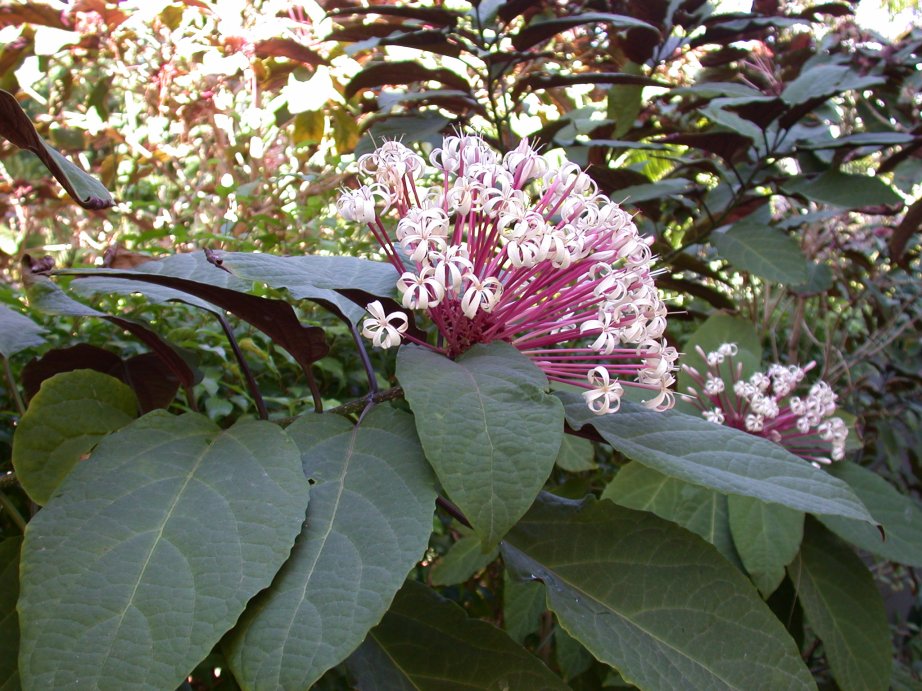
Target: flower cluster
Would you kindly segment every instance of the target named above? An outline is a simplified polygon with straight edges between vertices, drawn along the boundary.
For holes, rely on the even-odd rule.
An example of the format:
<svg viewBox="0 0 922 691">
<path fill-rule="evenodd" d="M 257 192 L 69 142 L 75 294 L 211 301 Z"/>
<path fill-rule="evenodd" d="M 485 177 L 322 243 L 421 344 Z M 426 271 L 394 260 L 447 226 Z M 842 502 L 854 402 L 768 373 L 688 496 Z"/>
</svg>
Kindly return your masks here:
<svg viewBox="0 0 922 691">
<path fill-rule="evenodd" d="M 732 361 L 738 350 L 736 344 L 726 343 L 713 352 L 705 353 L 700 347 L 696 349 L 707 364 L 707 371 L 704 376 L 695 369 L 686 365 L 681 366 L 698 386 L 688 388 L 693 403 L 707 420 L 739 429 L 771 440 L 784 446 L 793 453 L 816 465 L 842 460 L 849 429 L 841 418 L 834 416 L 837 396 L 826 382 L 818 381 L 811 386 L 807 397 L 792 395 L 816 363 L 811 362 L 804 366 L 772 364 L 766 372 L 758 372 L 746 379 L 742 379 L 742 363 Z"/>
<path fill-rule="evenodd" d="M 397 285 L 404 308 L 425 311 L 439 331 L 438 344 L 429 346 L 453 358 L 477 343 L 508 341 L 535 362 L 551 380 L 579 386 L 590 409 L 600 415 L 618 410 L 624 386 L 634 386 L 652 392 L 644 405 L 657 411 L 672 407 L 676 351 L 663 340 L 667 311 L 654 286 L 649 242 L 640 237 L 630 215 L 599 192 L 594 182 L 573 162 L 554 167 L 525 141 L 502 157 L 477 136 L 448 136 L 426 161 L 397 141 L 388 141 L 372 153 L 361 156 L 357 166 L 370 180 L 364 187 L 342 192 L 337 208 L 345 219 L 366 223 L 398 272 Z M 421 343 L 408 333 L 406 316 L 399 312 L 386 314 L 380 302 L 370 303 L 362 334 L 384 349 L 406 340 Z M 390 210 L 398 217 L 392 238 L 382 219 Z"/>
</svg>

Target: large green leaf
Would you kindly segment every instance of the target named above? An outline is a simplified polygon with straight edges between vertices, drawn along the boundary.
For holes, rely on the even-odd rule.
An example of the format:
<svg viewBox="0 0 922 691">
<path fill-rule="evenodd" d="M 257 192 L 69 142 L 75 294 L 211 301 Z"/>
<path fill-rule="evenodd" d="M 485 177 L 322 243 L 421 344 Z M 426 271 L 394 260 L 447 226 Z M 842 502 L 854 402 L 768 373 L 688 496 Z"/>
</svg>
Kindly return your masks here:
<svg viewBox="0 0 922 691">
<path fill-rule="evenodd" d="M 820 517 L 824 525 L 842 538 L 863 549 L 889 560 L 908 565 L 922 567 L 922 509 L 918 501 L 901 493 L 876 473 L 850 462 L 832 464 L 828 469 L 831 474 L 846 482 L 864 503 L 874 518 L 882 527 L 884 534 L 883 538 L 878 530 L 866 523 L 837 517 L 825 516 Z"/>
<path fill-rule="evenodd" d="M 891 670 L 891 642 L 885 607 L 871 574 L 860 558 L 849 548 L 813 521 L 808 521 L 800 553 L 787 570 L 797 590 L 807 620 L 822 642 L 835 679 L 842 691 L 887 689 Z"/>
<path fill-rule="evenodd" d="M 484 568 L 498 556 L 498 547 L 486 553 L 482 551 L 480 539 L 475 535 L 469 535 L 460 538 L 431 569 L 429 581 L 432 585 L 440 586 L 453 585 L 465 582 L 477 572 Z"/>
<path fill-rule="evenodd" d="M 415 416 L 417 430 L 427 457 L 446 492 L 465 514 L 487 549 L 493 547 L 527 510 L 549 476 L 561 445 L 563 433 L 563 411 L 559 401 L 547 393 L 547 380 L 539 369 L 510 344 L 499 342 L 475 346 L 454 361 L 419 346 L 405 345 L 398 352 L 397 375 Z"/>
<path fill-rule="evenodd" d="M 798 244 L 794 239 L 783 232 L 766 225 L 744 221 L 733 225 L 725 232 L 712 235 L 711 240 L 721 256 L 726 259 L 737 269 L 745 271 L 764 279 L 788 285 L 798 285 L 807 281 L 807 264 Z"/>
<path fill-rule="evenodd" d="M 302 469 L 298 449 L 281 428 L 268 422 L 242 421 L 224 432 L 202 415 L 173 416 L 156 410 L 103 440 L 87 463 L 79 464 L 63 482 L 51 502 L 28 523 L 22 558 L 22 591 L 19 607 L 22 635 L 20 670 L 25 688 L 58 688 L 77 680 L 84 686 L 126 689 L 175 688 L 236 621 L 250 598 L 268 585 L 288 555 L 305 515 L 309 486 Z"/>
<path fill-rule="evenodd" d="M 0 303 L 0 356 L 7 358 L 25 349 L 40 345 L 46 341 L 41 335 L 44 330 L 27 317 Z"/>
<path fill-rule="evenodd" d="M 0 541 L 0 691 L 18 691 L 20 687 L 18 671 L 19 629 L 16 604 L 19 593 L 19 562 L 21 538 L 10 538 Z"/>
<path fill-rule="evenodd" d="M 348 667 L 357 679 L 359 688 L 370 691 L 398 691 L 404 689 L 419 691 L 447 691 L 451 689 L 491 690 L 518 689 L 563 690 L 569 688 L 534 656 L 508 638 L 502 631 L 485 622 L 469 619 L 462 609 L 418 582 L 408 581 L 395 598 L 392 606 L 380 624 L 371 631 L 363 644 L 348 660 Z"/>
<path fill-rule="evenodd" d="M 717 548 L 728 561 L 742 567 L 734 546 L 730 528 L 726 496 L 718 492 L 664 475 L 640 463 L 632 462 L 620 469 L 601 496 L 627 508 L 651 512 L 699 535 Z"/>
<path fill-rule="evenodd" d="M 675 411 L 655 412 L 623 400 L 621 410 L 614 415 L 594 416 L 586 407 L 581 396 L 569 393 L 558 393 L 565 404 L 567 420 L 575 430 L 588 424 L 595 428 L 604 440 L 626 456 L 666 475 L 726 493 L 753 497 L 811 513 L 844 516 L 874 523 L 872 517 L 847 484 L 791 454 L 782 447 L 762 438 Z"/>
<path fill-rule="evenodd" d="M 58 374 L 44 381 L 16 428 L 13 439 L 12 461 L 22 487 L 37 504 L 46 504 L 59 485 L 81 458 L 91 450 L 101 439 L 131 422 L 138 414 L 138 402 L 133 390 L 114 377 L 90 369 L 82 369 Z"/>
<path fill-rule="evenodd" d="M 731 495 L 728 499 L 729 511 L 729 523 L 735 547 L 746 570 L 759 589 L 766 597 L 777 589 L 784 577 L 785 568 L 797 555 L 803 535 L 804 513 L 776 504 L 769 504 L 747 497 Z"/>
<path fill-rule="evenodd" d="M 902 204 L 902 198 L 886 183 L 878 177 L 845 173 L 835 170 L 830 170 L 815 179 L 799 176 L 791 177 L 782 184 L 783 191 L 789 194 L 799 194 L 811 200 L 849 209 L 854 209 L 869 206 Z"/>
<path fill-rule="evenodd" d="M 431 531 L 435 499 L 434 478 L 423 456 L 410 415 L 381 405 L 372 410 L 358 426 L 338 415 L 305 415 L 287 429 L 301 451 L 305 474 L 314 481 L 306 524 L 289 559 L 269 589 L 250 604 L 229 641 L 229 661 L 239 683 L 246 689 L 308 688 L 327 670 L 342 661 L 361 643 L 370 628 L 379 622 L 413 565 L 424 554 Z"/>
<path fill-rule="evenodd" d="M 373 296 L 392 298 L 397 296 L 396 283 L 398 273 L 390 263 L 378 262 L 360 258 L 339 256 L 301 256 L 283 257 L 265 254 L 228 252 L 218 254 L 223 266 L 235 275 L 248 280 L 262 282 L 274 288 L 287 290 L 295 299 L 311 299 L 327 301 L 336 305 L 349 318 L 355 323 L 365 315 L 365 304 L 358 305 L 335 291 L 340 290 L 358 290 Z"/>
<path fill-rule="evenodd" d="M 543 494 L 527 516 L 513 529 L 502 545 L 504 560 L 520 578 L 542 581 L 546 586 L 547 602 L 563 627 L 601 661 L 616 667 L 625 679 L 641 688 L 776 689 L 814 689 L 813 681 L 790 637 L 743 575 L 700 538 L 649 513 L 636 512 L 605 501 L 572 502 Z"/>
</svg>

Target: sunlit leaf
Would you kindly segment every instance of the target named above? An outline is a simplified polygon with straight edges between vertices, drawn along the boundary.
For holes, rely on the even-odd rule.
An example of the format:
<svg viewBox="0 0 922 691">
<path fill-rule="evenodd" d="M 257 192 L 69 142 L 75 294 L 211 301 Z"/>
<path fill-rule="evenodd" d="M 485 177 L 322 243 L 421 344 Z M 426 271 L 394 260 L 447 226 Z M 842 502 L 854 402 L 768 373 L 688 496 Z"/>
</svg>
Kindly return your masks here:
<svg viewBox="0 0 922 691">
<path fill-rule="evenodd" d="M 885 79 L 881 76 L 871 75 L 861 75 L 851 66 L 826 64 L 822 65 L 811 66 L 803 70 L 797 78 L 787 84 L 781 94 L 781 98 L 787 103 L 794 105 L 804 103 L 813 99 L 831 96 L 837 93 L 852 90 L 860 90 L 883 83 Z"/>
</svg>

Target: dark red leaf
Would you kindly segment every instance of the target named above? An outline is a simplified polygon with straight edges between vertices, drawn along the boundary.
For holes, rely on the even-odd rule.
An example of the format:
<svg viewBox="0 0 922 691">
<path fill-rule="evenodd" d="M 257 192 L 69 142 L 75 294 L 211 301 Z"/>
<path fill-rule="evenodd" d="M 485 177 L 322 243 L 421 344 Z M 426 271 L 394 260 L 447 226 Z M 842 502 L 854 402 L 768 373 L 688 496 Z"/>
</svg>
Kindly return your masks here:
<svg viewBox="0 0 922 691">
<path fill-rule="evenodd" d="M 427 68 L 414 61 L 398 61 L 374 63 L 357 74 L 346 86 L 344 90 L 345 98 L 351 98 L 360 90 L 389 85 L 404 85 L 416 82 L 429 81 L 436 81 L 466 92 L 470 92 L 470 86 L 465 78 L 446 68 Z"/>
<path fill-rule="evenodd" d="M 896 228 L 889 240 L 889 251 L 891 259 L 897 262 L 901 262 L 910 239 L 913 234 L 922 232 L 922 197 L 911 205 L 900 223 Z"/>
<path fill-rule="evenodd" d="M 652 180 L 640 172 L 624 168 L 615 169 L 599 165 L 591 165 L 587 170 L 588 175 L 599 185 L 599 189 L 606 195 L 623 188 L 646 184 L 650 184 Z"/>
<path fill-rule="evenodd" d="M 0 6 L 0 28 L 8 26 L 18 26 L 24 24 L 30 24 L 43 25 L 60 29 L 68 29 L 61 12 L 53 7 L 46 4 L 27 0 L 19 0 L 13 4 L 5 3 Z"/>
<path fill-rule="evenodd" d="M 795 15 L 809 19 L 812 21 L 820 21 L 824 15 L 836 17 L 850 16 L 854 13 L 854 9 L 846 3 L 840 3 L 830 2 L 808 7 Z"/>
<path fill-rule="evenodd" d="M 669 87 L 666 83 L 644 76 L 624 73 L 602 72 L 590 72 L 578 74 L 532 74 L 520 80 L 513 89 L 513 96 L 529 89 L 534 91 L 551 88 L 579 84 L 627 84 L 631 85 Z"/>
<path fill-rule="evenodd" d="M 625 29 L 634 28 L 644 30 L 653 38 L 659 39 L 660 33 L 656 28 L 647 23 L 634 18 L 612 13 L 592 12 L 536 22 L 525 27 L 512 38 L 513 46 L 519 51 L 525 50 L 545 41 L 555 35 L 577 26 L 603 23 L 618 29 Z"/>
<path fill-rule="evenodd" d="M 364 7 L 349 7 L 339 8 L 330 12 L 331 16 L 336 17 L 347 15 L 362 15 L 375 14 L 385 16 L 393 16 L 414 19 L 437 27 L 453 27 L 457 22 L 459 17 L 458 13 L 438 7 L 424 7 L 388 5 L 372 5 Z"/>
<path fill-rule="evenodd" d="M 103 373 L 107 373 L 121 365 L 122 361 L 118 355 L 101 348 L 88 344 L 79 344 L 74 347 L 54 349 L 49 351 L 39 358 L 34 358 L 25 365 L 21 373 L 21 381 L 26 399 L 30 400 L 38 391 L 43 382 L 56 374 L 81 369 L 91 369 Z"/>
<path fill-rule="evenodd" d="M 276 57 L 283 57 L 298 62 L 315 66 L 327 65 L 328 61 L 316 52 L 293 39 L 279 38 L 273 38 L 258 42 L 254 46 L 255 53 L 259 58 Z"/>
<path fill-rule="evenodd" d="M 733 160 L 737 153 L 750 147 L 751 143 L 749 138 L 733 132 L 714 132 L 710 133 L 669 134 L 658 141 L 688 146 L 714 154 L 729 162 Z"/>
<path fill-rule="evenodd" d="M 120 9 L 117 4 L 106 0 L 77 0 L 73 5 L 73 11 L 84 12 L 96 12 L 102 18 L 108 29 L 112 30 L 127 20 L 127 14 Z"/>
</svg>

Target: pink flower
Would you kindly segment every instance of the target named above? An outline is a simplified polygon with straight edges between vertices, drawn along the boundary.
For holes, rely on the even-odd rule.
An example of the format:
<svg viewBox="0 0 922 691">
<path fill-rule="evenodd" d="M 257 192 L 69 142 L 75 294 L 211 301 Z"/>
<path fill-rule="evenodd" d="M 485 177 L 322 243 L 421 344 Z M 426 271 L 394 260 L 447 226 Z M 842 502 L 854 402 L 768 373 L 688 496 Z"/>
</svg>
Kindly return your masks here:
<svg viewBox="0 0 922 691">
<path fill-rule="evenodd" d="M 693 403 L 707 420 L 767 438 L 786 447 L 790 451 L 817 466 L 844 458 L 848 427 L 840 417 L 832 417 L 836 409 L 836 395 L 825 381 L 813 383 L 806 398 L 791 395 L 805 378 L 805 374 L 816 365 L 813 361 L 803 367 L 772 364 L 766 372 L 757 372 L 746 379 L 742 379 L 742 364 L 732 361 L 738 350 L 735 343 L 722 344 L 716 351 L 705 353 L 700 347 L 696 350 L 707 363 L 706 377 L 690 366 L 682 366 L 699 387 L 688 387 Z"/>
<path fill-rule="evenodd" d="M 369 186 L 345 192 L 338 206 L 346 219 L 366 222 L 395 269 L 404 307 L 425 311 L 438 331 L 437 345 L 421 342 L 403 330 L 375 339 L 375 344 L 388 348 L 404 338 L 456 358 L 477 342 L 508 341 L 536 363 L 550 380 L 585 388 L 587 405 L 598 415 L 618 410 L 624 385 L 650 391 L 646 406 L 660 411 L 672 407 L 676 351 L 663 340 L 667 311 L 653 283 L 649 242 L 639 236 L 629 214 L 598 192 L 595 183 L 572 162 L 555 167 L 524 142 L 502 158 L 477 136 L 450 136 L 428 157 L 432 167 L 403 145 L 392 141 L 359 159 L 359 170 L 375 179 Z M 382 217 L 388 209 L 397 213 L 393 240 Z M 381 334 L 382 316 L 377 310 L 371 315 L 371 333 Z M 370 204 L 382 205 L 371 218 Z"/>
</svg>

